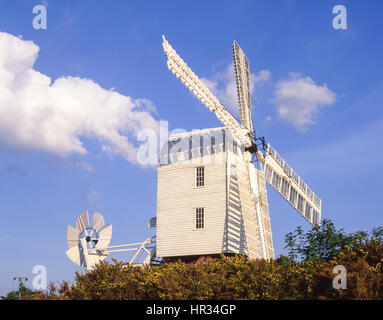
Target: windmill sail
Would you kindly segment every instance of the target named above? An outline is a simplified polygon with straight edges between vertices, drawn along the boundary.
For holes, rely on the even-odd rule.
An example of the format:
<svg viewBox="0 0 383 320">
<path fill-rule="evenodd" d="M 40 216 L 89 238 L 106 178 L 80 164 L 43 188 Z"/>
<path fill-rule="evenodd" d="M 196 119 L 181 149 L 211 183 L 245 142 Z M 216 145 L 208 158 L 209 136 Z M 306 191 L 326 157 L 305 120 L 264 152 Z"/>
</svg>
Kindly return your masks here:
<svg viewBox="0 0 383 320">
<path fill-rule="evenodd" d="M 70 248 L 74 247 L 78 245 L 79 231 L 78 229 L 71 227 L 73 226 L 68 226 L 67 229 L 67 243 L 69 248 Z"/>
<path fill-rule="evenodd" d="M 213 94 L 191 69 L 187 65 L 163 36 L 163 46 L 164 52 L 168 59 L 167 63 L 169 70 L 179 78 L 186 87 L 196 95 L 198 99 L 208 107 L 210 111 L 214 111 L 217 117 L 230 131 L 235 139 L 238 139 L 244 146 L 248 147 L 251 145 L 251 141 L 248 136 L 249 132 L 247 129 L 242 128 L 235 118 L 230 113 L 219 101 Z"/>
<path fill-rule="evenodd" d="M 76 230 L 77 228 L 80 232 L 85 231 L 86 233 L 86 228 L 89 224 L 89 216 L 88 211 L 84 211 L 78 218 L 76 222 Z"/>
<path fill-rule="evenodd" d="M 105 222 L 103 217 L 99 212 L 98 214 L 97 212 L 93 214 L 92 223 L 93 230 L 96 232 L 98 232 L 105 226 Z"/>
<path fill-rule="evenodd" d="M 251 104 L 250 81 L 249 62 L 247 58 L 242 50 L 235 40 L 233 43 L 233 58 L 235 74 L 236 76 L 237 92 L 240 116 L 242 126 L 248 129 L 252 134 L 254 129 L 253 127 L 252 110 Z"/>
<path fill-rule="evenodd" d="M 307 220 L 314 225 L 320 225 L 321 215 L 321 199 L 317 197 L 297 174 L 292 169 L 269 144 L 267 150 L 265 161 L 265 180 L 276 190 Z"/>
<path fill-rule="evenodd" d="M 258 170 L 252 163 L 248 163 L 249 174 L 251 189 L 256 201 L 256 206 L 257 218 L 259 222 L 260 233 L 263 248 L 264 258 L 274 258 L 274 250 L 273 246 L 272 235 L 269 212 L 269 207 L 267 197 L 266 183 L 264 178 L 264 174 L 263 170 Z"/>
<path fill-rule="evenodd" d="M 200 247 L 192 241 L 197 237 L 197 233 L 188 234 L 189 225 L 184 224 L 184 214 L 177 225 L 177 233 L 180 225 L 185 226 L 180 235 L 184 243 L 189 241 L 193 244 L 190 250 L 181 246 L 174 249 L 173 232 L 171 237 L 163 236 L 165 230 L 171 230 L 171 224 L 166 221 L 171 216 L 170 211 L 179 216 L 180 207 L 167 203 L 164 199 L 174 202 L 174 189 L 167 187 L 179 184 L 184 185 L 179 180 L 178 170 L 185 170 L 188 174 L 187 179 L 194 179 L 195 165 L 191 164 L 189 176 L 189 163 L 185 163 L 185 168 L 171 164 L 160 168 L 159 172 L 160 190 L 158 199 L 167 206 L 157 212 L 159 241 L 157 253 L 161 257 L 173 257 L 187 255 L 192 256 L 202 252 L 216 252 L 233 252 L 244 253 L 251 258 L 260 257 L 268 259 L 273 257 L 274 253 L 267 196 L 266 181 L 274 188 L 304 217 L 313 225 L 319 225 L 321 218 L 321 201 L 286 163 L 269 144 L 266 152 L 257 148 L 252 115 L 249 62 L 239 45 L 234 40 L 233 47 L 234 68 L 236 79 L 240 117 L 240 124 L 185 63 L 163 36 L 163 47 L 167 60 L 168 68 L 211 111 L 214 111 L 217 117 L 230 132 L 232 137 L 240 146 L 242 158 L 234 163 L 238 152 L 227 153 L 225 171 L 228 186 L 218 193 L 226 198 L 226 214 L 224 224 L 222 251 L 215 249 L 214 244 L 207 249 L 204 241 Z M 180 191 L 179 195 L 187 204 L 191 203 L 189 198 L 198 199 L 194 205 L 196 209 L 203 203 L 213 201 L 210 189 L 188 189 L 191 184 L 187 183 L 185 188 L 193 197 Z M 258 170 L 252 162 L 253 154 L 257 157 L 262 170 Z M 221 172 L 221 168 L 217 166 L 212 168 L 208 167 L 206 173 L 213 169 L 214 174 Z M 197 198 L 206 194 L 206 199 Z"/>
<path fill-rule="evenodd" d="M 97 249 L 107 247 L 111 241 L 112 231 L 112 226 L 110 225 L 104 228 L 105 224 L 103 216 L 99 213 L 94 213 L 90 224 L 89 211 L 84 211 L 78 218 L 76 221 L 76 229 L 69 225 L 67 228 L 67 243 L 69 248 L 66 253 L 70 260 L 79 265 L 85 267 L 93 266 L 98 262 L 104 260 L 108 254 L 105 250 L 99 250 L 88 252 L 89 248 Z"/>
</svg>

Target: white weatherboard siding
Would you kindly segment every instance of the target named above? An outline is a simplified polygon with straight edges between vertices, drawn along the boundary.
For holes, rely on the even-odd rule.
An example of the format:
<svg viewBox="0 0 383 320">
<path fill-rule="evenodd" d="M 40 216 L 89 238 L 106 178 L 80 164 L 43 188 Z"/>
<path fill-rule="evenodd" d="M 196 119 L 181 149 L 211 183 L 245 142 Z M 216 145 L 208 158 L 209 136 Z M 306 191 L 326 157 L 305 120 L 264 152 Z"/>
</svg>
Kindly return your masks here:
<svg viewBox="0 0 383 320">
<path fill-rule="evenodd" d="M 166 166 L 159 167 L 158 172 L 157 222 L 157 256 L 162 257 L 213 254 L 222 253 L 222 243 L 224 227 L 224 220 L 226 209 L 226 163 L 205 165 L 205 187 L 195 187 L 195 169 L 198 165 L 177 163 Z M 204 208 L 204 229 L 196 229 L 196 208 Z"/>
<path fill-rule="evenodd" d="M 213 156 L 211 152 L 212 148 L 205 145 L 199 147 L 188 142 L 191 137 L 197 141 L 202 137 L 208 142 L 210 133 L 222 132 L 222 128 L 217 128 L 182 134 L 174 137 L 169 142 L 171 147 L 162 154 L 163 159 L 169 159 L 170 163 L 161 164 L 158 169 L 157 210 L 157 257 L 174 257 L 206 255 L 225 253 L 234 253 L 245 254 L 251 258 L 273 257 L 273 252 L 270 225 L 263 174 L 254 168 L 253 180 L 253 187 L 250 182 L 249 167 L 249 159 L 244 159 L 243 149 L 233 153 L 233 144 L 227 136 L 214 147 Z M 204 208 L 204 229 L 196 229 L 196 208 Z M 204 166 L 204 187 L 196 187 L 196 169 L 200 166 Z M 189 146 L 190 150 L 180 150 L 180 146 Z M 256 193 L 254 193 L 254 183 L 258 184 Z"/>
</svg>

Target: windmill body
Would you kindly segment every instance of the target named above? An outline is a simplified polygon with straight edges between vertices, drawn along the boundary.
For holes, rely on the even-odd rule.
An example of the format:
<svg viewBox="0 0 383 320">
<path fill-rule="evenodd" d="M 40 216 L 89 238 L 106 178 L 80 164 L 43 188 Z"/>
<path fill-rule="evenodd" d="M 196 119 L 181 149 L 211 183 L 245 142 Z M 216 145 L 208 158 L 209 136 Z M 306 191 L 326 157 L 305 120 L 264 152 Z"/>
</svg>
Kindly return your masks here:
<svg viewBox="0 0 383 320">
<path fill-rule="evenodd" d="M 190 132 L 172 136 L 162 151 L 158 171 L 157 206 L 157 232 L 156 253 L 158 257 L 164 258 L 181 257 L 185 259 L 203 255 L 236 254 L 245 254 L 252 258 L 269 258 L 273 257 L 272 239 L 264 179 L 263 173 L 256 169 L 249 160 L 243 146 L 233 138 L 229 130 L 222 128 L 216 128 Z"/>
<path fill-rule="evenodd" d="M 234 40 L 233 51 L 240 116 L 240 124 L 235 118 L 219 101 L 182 59 L 163 36 L 163 47 L 169 69 L 223 123 L 224 127 L 191 132 L 172 136 L 162 149 L 158 169 L 157 210 L 157 236 L 156 253 L 158 257 L 172 259 L 194 257 L 204 255 L 231 254 L 235 253 L 244 254 L 250 258 L 273 258 L 274 254 L 266 187 L 266 181 L 312 225 L 320 225 L 321 211 L 321 201 L 306 184 L 269 144 L 266 148 L 264 138 L 257 138 L 253 122 L 250 89 L 249 62 L 238 44 Z M 259 142 L 263 148 L 259 148 Z"/>
</svg>

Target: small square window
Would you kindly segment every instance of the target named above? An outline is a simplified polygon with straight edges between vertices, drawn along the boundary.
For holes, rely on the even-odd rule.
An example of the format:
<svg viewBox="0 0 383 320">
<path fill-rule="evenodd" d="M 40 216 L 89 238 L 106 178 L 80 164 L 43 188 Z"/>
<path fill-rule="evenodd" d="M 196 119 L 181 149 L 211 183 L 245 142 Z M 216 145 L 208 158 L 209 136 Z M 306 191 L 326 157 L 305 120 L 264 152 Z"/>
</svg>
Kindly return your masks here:
<svg viewBox="0 0 383 320">
<path fill-rule="evenodd" d="M 197 167 L 196 170 L 196 187 L 203 187 L 204 185 L 204 167 Z"/>
</svg>

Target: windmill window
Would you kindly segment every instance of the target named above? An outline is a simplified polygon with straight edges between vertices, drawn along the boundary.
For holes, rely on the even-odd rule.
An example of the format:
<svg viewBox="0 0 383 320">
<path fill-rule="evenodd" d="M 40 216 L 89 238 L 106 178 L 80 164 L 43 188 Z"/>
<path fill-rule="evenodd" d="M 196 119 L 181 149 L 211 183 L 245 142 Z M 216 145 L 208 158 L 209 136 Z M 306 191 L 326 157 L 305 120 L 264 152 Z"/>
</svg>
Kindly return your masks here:
<svg viewBox="0 0 383 320">
<path fill-rule="evenodd" d="M 203 229 L 204 227 L 204 208 L 196 208 L 196 229 Z"/>
<path fill-rule="evenodd" d="M 204 185 L 204 176 L 205 178 L 204 172 L 204 168 L 203 166 L 201 167 L 197 167 L 196 170 L 196 187 L 203 187 Z"/>
</svg>

